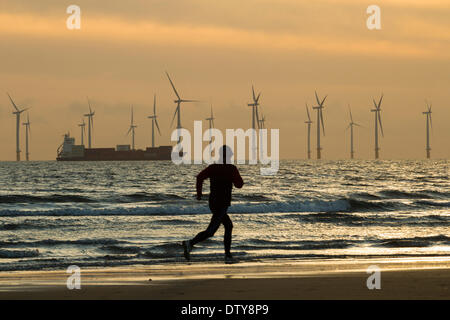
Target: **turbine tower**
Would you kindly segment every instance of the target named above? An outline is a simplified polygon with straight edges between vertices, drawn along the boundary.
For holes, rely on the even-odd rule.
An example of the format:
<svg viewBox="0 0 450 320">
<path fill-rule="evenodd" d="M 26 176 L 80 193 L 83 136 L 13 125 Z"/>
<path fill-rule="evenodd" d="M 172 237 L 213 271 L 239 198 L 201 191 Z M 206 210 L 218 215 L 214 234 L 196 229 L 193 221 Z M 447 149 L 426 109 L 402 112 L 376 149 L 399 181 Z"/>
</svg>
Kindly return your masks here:
<svg viewBox="0 0 450 320">
<path fill-rule="evenodd" d="M 211 117 L 204 119 L 208 121 L 209 125 L 209 129 L 215 128 L 214 127 L 214 123 L 215 117 L 214 119 L 212 105 L 211 103 L 211 112 L 210 116 Z"/>
<path fill-rule="evenodd" d="M 382 136 L 384 137 L 384 135 L 382 125 L 380 112 L 381 110 L 381 105 L 383 97 L 383 94 L 382 94 L 378 103 L 378 105 L 374 99 L 373 100 L 373 104 L 374 102 L 375 109 L 371 109 L 371 112 L 374 112 L 375 128 L 375 159 L 379 159 L 379 152 L 378 133 L 378 123 L 380 126 L 380 128 Z"/>
<path fill-rule="evenodd" d="M 181 117 L 180 113 L 181 109 L 180 107 L 182 102 L 198 102 L 198 100 L 190 100 L 182 99 L 178 93 L 168 73 L 166 71 L 166 74 L 169 80 L 175 94 L 177 98 L 178 99 L 173 101 L 177 104 L 177 106 L 175 110 L 174 115 L 172 119 L 171 126 L 173 125 L 173 122 L 175 118 L 176 115 L 177 117 L 177 129 L 181 129 L 182 128 L 181 123 Z M 178 144 L 180 141 L 180 137 L 178 137 Z"/>
<path fill-rule="evenodd" d="M 306 109 L 308 120 L 304 122 L 307 124 L 307 153 L 308 159 L 311 159 L 311 147 L 310 140 L 311 124 L 313 123 L 310 116 L 309 109 L 307 104 L 305 104 L 306 108 Z"/>
<path fill-rule="evenodd" d="M 127 136 L 131 131 L 132 135 L 132 150 L 135 150 L 135 128 L 137 128 L 136 124 L 135 126 L 134 123 L 133 110 L 133 106 L 131 106 L 131 123 L 129 129 L 127 133 Z"/>
<path fill-rule="evenodd" d="M 348 127 L 346 128 L 349 129 L 350 127 L 350 158 L 353 159 L 354 159 L 354 146 L 353 141 L 354 143 L 353 134 L 353 126 L 361 126 L 353 121 L 351 110 L 349 105 L 350 122 Z"/>
<path fill-rule="evenodd" d="M 430 144 L 430 134 L 429 136 L 430 126 L 432 129 L 432 120 L 431 116 L 432 110 L 431 112 L 432 104 L 428 105 L 428 102 L 426 102 L 427 106 L 427 111 L 426 111 L 422 113 L 426 115 L 426 155 L 428 160 L 430 157 L 430 149 L 431 151 Z"/>
<path fill-rule="evenodd" d="M 263 157 L 263 144 L 262 140 L 263 136 L 262 135 L 260 131 L 260 133 L 259 138 L 260 156 L 261 160 Z M 265 129 L 265 124 L 266 118 L 265 120 L 265 115 L 263 115 L 262 114 L 261 119 L 258 120 L 259 128 L 261 130 L 261 129 Z"/>
<path fill-rule="evenodd" d="M 89 112 L 88 114 L 84 114 L 84 116 L 88 117 L 88 148 L 91 148 L 92 146 L 92 142 L 91 137 L 92 139 L 91 131 L 93 128 L 93 117 L 95 113 L 95 111 L 92 111 L 89 99 L 87 99 L 88 101 L 89 108 Z"/>
<path fill-rule="evenodd" d="M 84 121 L 84 117 L 82 120 L 83 122 L 80 124 L 77 125 L 81 128 L 81 145 L 85 146 L 84 145 L 84 141 L 85 127 L 86 125 Z"/>
<path fill-rule="evenodd" d="M 20 127 L 20 116 L 23 111 L 30 109 L 28 108 L 27 108 L 20 110 L 14 102 L 8 92 L 7 94 L 12 104 L 16 111 L 12 111 L 14 112 L 12 113 L 16 115 L 16 161 L 20 161 L 20 131 L 19 133 Z"/>
<path fill-rule="evenodd" d="M 26 161 L 29 161 L 29 135 L 31 135 L 31 130 L 29 116 L 27 112 L 27 122 L 24 122 L 23 125 L 25 126 L 26 144 Z"/>
<path fill-rule="evenodd" d="M 156 109 L 156 93 L 154 96 L 153 114 L 153 115 L 147 117 L 150 119 L 152 119 L 152 148 L 156 147 L 155 146 L 155 131 L 154 133 L 155 124 L 160 135 L 161 135 L 159 127 L 157 120 Z"/>
<path fill-rule="evenodd" d="M 321 151 L 322 149 L 320 145 L 320 123 L 323 131 L 323 135 L 325 135 L 324 125 L 322 109 L 325 107 L 323 105 L 327 97 L 327 96 L 324 97 L 322 101 L 321 102 L 318 96 L 316 91 L 315 94 L 316 100 L 318 105 L 312 108 L 317 110 L 317 159 L 321 159 Z"/>
<path fill-rule="evenodd" d="M 215 119 L 213 115 L 212 102 L 211 105 L 211 111 L 210 116 L 211 117 L 204 119 L 208 121 L 209 129 L 213 129 L 214 127 L 214 121 Z M 210 139 L 209 150 L 209 154 L 211 157 L 212 147 L 211 145 L 212 141 L 212 134 L 210 130 L 210 135 L 209 139 Z"/>
</svg>

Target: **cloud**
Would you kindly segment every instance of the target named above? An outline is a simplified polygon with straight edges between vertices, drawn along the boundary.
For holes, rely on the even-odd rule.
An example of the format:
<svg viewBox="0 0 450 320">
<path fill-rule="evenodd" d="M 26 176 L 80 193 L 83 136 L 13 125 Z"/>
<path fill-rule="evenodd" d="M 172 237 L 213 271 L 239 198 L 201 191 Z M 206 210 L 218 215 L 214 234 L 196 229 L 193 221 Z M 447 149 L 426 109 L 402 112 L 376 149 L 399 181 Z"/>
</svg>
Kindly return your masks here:
<svg viewBox="0 0 450 320">
<path fill-rule="evenodd" d="M 448 100 L 450 38 L 447 1 L 377 1 L 382 9 L 382 31 L 368 31 L 365 24 L 367 3 L 355 0 L 305 2 L 294 0 L 244 0 L 214 1 L 206 0 L 96 1 L 76 0 L 82 9 L 82 31 L 66 30 L 66 8 L 72 1 L 50 0 L 33 1 L 3 0 L 0 4 L 0 27 L 2 72 L 0 76 L 0 90 L 9 90 L 20 103 L 30 102 L 34 136 L 43 141 L 32 154 L 44 159 L 54 159 L 55 150 L 61 142 L 61 134 L 70 129 L 79 137 L 78 125 L 87 109 L 86 96 L 91 97 L 95 114 L 95 146 L 112 146 L 126 140 L 130 116 L 130 103 L 134 104 L 140 146 L 149 145 L 150 123 L 146 117 L 150 111 L 154 91 L 158 96 L 158 109 L 163 133 L 157 143 L 170 144 L 171 121 L 174 109 L 173 94 L 163 70 L 169 71 L 183 96 L 208 101 L 211 96 L 218 127 L 248 127 L 251 123 L 251 111 L 246 105 L 249 101 L 252 82 L 262 93 L 262 109 L 267 118 L 267 126 L 282 130 L 282 157 L 304 157 L 304 101 L 312 102 L 315 89 L 322 95 L 329 94 L 325 112 L 327 136 L 324 140 L 326 157 L 343 157 L 344 129 L 348 119 L 347 103 L 351 104 L 354 118 L 368 128 L 360 130 L 361 156 L 372 156 L 372 115 L 369 110 L 371 98 L 385 92 L 384 119 L 386 138 L 383 142 L 383 155 L 391 157 L 407 152 L 409 157 L 423 156 L 423 148 L 418 141 L 423 141 L 424 123 L 422 113 L 424 97 L 430 97 L 435 107 L 433 155 L 448 158 L 449 131 L 445 125 L 450 109 L 445 107 Z M 12 150 L 4 156 L 14 160 L 14 120 L 7 97 L 4 93 L 0 101 L 4 118 L 0 119 L 1 136 L 9 138 L 2 143 L 4 150 Z M 194 120 L 203 119 L 209 115 L 209 103 L 202 105 L 189 105 L 182 111 L 184 127 L 191 127 Z M 405 138 L 396 137 L 404 132 Z M 399 142 L 406 147 L 398 148 Z"/>
<path fill-rule="evenodd" d="M 0 34 L 30 37 L 44 38 L 63 39 L 75 41 L 107 41 L 122 45 L 159 45 L 179 47 L 204 47 L 275 51 L 301 51 L 318 52 L 325 54 L 379 56 L 415 58 L 429 58 L 444 59 L 448 58 L 448 53 L 442 51 L 441 45 L 437 43 L 432 46 L 425 46 L 409 41 L 392 41 L 387 38 L 359 37 L 346 36 L 337 38 L 325 34 L 319 35 L 300 34 L 281 32 L 266 32 L 225 27 L 164 24 L 156 22 L 143 20 L 135 21 L 123 20 L 107 17 L 92 17 L 82 20 L 82 30 L 76 31 L 67 30 L 63 20 L 58 18 L 39 17 L 34 15 L 22 14 L 0 14 Z M 445 28 L 439 28 L 444 39 L 448 36 Z M 424 28 L 424 23 L 419 23 L 420 27 Z"/>
</svg>

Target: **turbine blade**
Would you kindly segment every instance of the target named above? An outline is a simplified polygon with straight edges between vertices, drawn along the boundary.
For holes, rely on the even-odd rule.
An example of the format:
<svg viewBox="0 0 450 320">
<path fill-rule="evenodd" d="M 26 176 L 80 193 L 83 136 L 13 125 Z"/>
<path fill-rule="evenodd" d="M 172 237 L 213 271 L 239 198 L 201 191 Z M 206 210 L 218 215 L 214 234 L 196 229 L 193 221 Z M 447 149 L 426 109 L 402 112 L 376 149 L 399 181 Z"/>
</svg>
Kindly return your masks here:
<svg viewBox="0 0 450 320">
<path fill-rule="evenodd" d="M 257 100 L 256 99 L 254 88 L 253 83 L 252 86 L 252 93 L 253 101 Z"/>
<path fill-rule="evenodd" d="M 315 90 L 315 94 L 316 100 L 318 105 L 320 105 L 320 101 L 318 97 L 317 93 Z"/>
<path fill-rule="evenodd" d="M 378 106 L 378 110 L 380 108 L 383 98 L 384 95 L 382 94 L 379 101 Z"/>
<path fill-rule="evenodd" d="M 129 130 L 128 130 L 126 135 L 129 135 L 130 131 L 131 133 L 132 127 L 130 127 Z"/>
<path fill-rule="evenodd" d="M 373 99 L 373 102 L 376 110 L 378 107 L 376 101 Z"/>
<path fill-rule="evenodd" d="M 259 101 L 261 94 L 261 92 L 260 92 L 257 97 L 255 101 L 255 103 L 256 105 Z"/>
<path fill-rule="evenodd" d="M 353 123 L 353 120 L 350 106 L 349 105 L 349 110 L 351 122 Z"/>
<path fill-rule="evenodd" d="M 154 96 L 154 104 L 153 108 L 154 114 L 152 115 L 156 116 L 156 93 Z"/>
<path fill-rule="evenodd" d="M 90 113 L 92 113 L 90 102 L 88 96 L 87 98 L 88 104 Z"/>
<path fill-rule="evenodd" d="M 320 110 L 320 119 L 322 126 L 324 136 L 325 134 L 324 125 L 323 116 L 322 109 L 318 109 Z"/>
<path fill-rule="evenodd" d="M 378 116 L 377 117 L 379 122 L 382 135 L 384 137 L 383 129 L 382 125 L 380 112 L 378 112 Z"/>
<path fill-rule="evenodd" d="M 327 97 L 326 95 L 320 104 L 320 106 L 324 106 L 323 105 Z"/>
<path fill-rule="evenodd" d="M 308 121 L 311 121 L 310 115 L 307 103 L 305 105 L 307 113 L 308 119 Z"/>
<path fill-rule="evenodd" d="M 171 128 L 173 125 L 173 123 L 176 115 L 178 111 L 179 105 L 179 103 L 175 110 L 171 123 Z"/>
<path fill-rule="evenodd" d="M 431 129 L 432 129 L 432 119 L 431 112 L 430 110 L 429 116 Z"/>
<path fill-rule="evenodd" d="M 17 111 L 20 112 L 18 108 L 9 94 L 8 92 L 7 94 L 12 104 Z"/>
<path fill-rule="evenodd" d="M 181 99 L 176 89 L 175 88 L 175 87 L 168 73 L 167 72 L 166 70 L 166 74 L 174 91 L 175 93 L 179 100 L 180 99 Z"/>
<path fill-rule="evenodd" d="M 258 129 L 260 129 L 260 121 L 258 111 L 258 107 L 255 107 L 256 117 L 257 122 L 258 126 Z"/>
<path fill-rule="evenodd" d="M 181 100 L 181 102 L 202 102 L 199 100 Z"/>
<path fill-rule="evenodd" d="M 157 118 L 156 117 L 154 118 L 157 129 L 159 133 L 160 136 L 161 134 L 160 130 L 157 120 Z"/>
</svg>

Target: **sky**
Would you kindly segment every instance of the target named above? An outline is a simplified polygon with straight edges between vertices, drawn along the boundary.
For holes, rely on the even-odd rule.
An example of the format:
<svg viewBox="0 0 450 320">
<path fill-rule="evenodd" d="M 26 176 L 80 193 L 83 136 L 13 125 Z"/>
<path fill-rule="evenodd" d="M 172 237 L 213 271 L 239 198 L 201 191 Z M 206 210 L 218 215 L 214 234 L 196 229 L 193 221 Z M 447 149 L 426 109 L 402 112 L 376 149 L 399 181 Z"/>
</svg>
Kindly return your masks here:
<svg viewBox="0 0 450 320">
<path fill-rule="evenodd" d="M 80 123 L 88 109 L 86 96 L 95 111 L 93 137 L 93 147 L 112 147 L 118 144 L 131 144 L 131 137 L 126 135 L 130 122 L 130 109 L 133 104 L 136 126 L 136 147 L 142 149 L 151 145 L 151 120 L 146 117 L 152 114 L 153 94 L 157 94 L 157 112 L 162 135 L 156 138 L 157 144 L 168 145 L 175 125 L 171 126 L 175 97 L 164 71 L 169 72 L 179 93 L 185 99 L 197 99 L 201 102 L 182 105 L 182 127 L 192 130 L 194 120 L 203 120 L 209 116 L 210 104 L 214 107 L 215 124 L 218 129 L 251 127 L 251 85 L 261 94 L 261 112 L 266 117 L 266 127 L 280 129 L 280 157 L 288 159 L 306 157 L 306 118 L 305 103 L 315 104 L 314 90 L 322 97 L 328 95 L 324 108 L 325 136 L 321 138 L 323 159 L 344 159 L 349 157 L 349 105 L 354 119 L 361 127 L 355 128 L 355 158 L 370 159 L 374 156 L 374 120 L 372 100 L 384 95 L 381 111 L 384 133 L 380 140 L 380 158 L 385 159 L 421 159 L 425 157 L 425 99 L 432 103 L 433 126 L 431 136 L 432 158 L 448 159 L 450 155 L 450 0 L 398 0 L 370 2 L 353 0 L 233 0 L 221 1 L 199 0 L 130 0 L 126 1 L 50 0 L 31 1 L 1 0 L 0 9 L 0 161 L 15 160 L 15 117 L 6 92 L 10 93 L 18 106 L 31 107 L 29 114 L 31 125 L 30 156 L 31 160 L 54 160 L 64 133 L 69 132 L 80 143 Z M 77 30 L 66 29 L 67 7 L 73 3 L 81 7 L 81 28 Z M 377 4 L 381 10 L 381 30 L 369 30 L 366 25 L 368 5 Z M 313 156 L 316 143 L 315 113 L 313 117 L 312 140 Z M 25 129 L 21 126 L 21 151 L 25 158 Z"/>
</svg>

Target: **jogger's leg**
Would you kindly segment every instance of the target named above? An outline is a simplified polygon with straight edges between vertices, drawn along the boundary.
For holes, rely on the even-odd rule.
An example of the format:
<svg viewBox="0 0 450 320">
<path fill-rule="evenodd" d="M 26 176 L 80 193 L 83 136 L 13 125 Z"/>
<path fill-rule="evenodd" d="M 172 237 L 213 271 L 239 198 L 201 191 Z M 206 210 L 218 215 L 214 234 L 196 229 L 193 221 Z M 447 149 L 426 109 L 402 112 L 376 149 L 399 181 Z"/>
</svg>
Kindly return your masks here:
<svg viewBox="0 0 450 320">
<path fill-rule="evenodd" d="M 198 243 L 207 239 L 208 238 L 213 236 L 219 227 L 222 219 L 222 216 L 218 214 L 214 213 L 213 214 L 210 223 L 207 229 L 197 234 L 191 241 L 191 245 L 193 246 Z"/>
<path fill-rule="evenodd" d="M 228 255 L 230 254 L 232 237 L 232 233 L 233 225 L 231 220 L 227 213 L 223 218 L 222 221 L 223 224 L 225 229 L 224 236 L 224 240 L 225 254 Z"/>
</svg>

